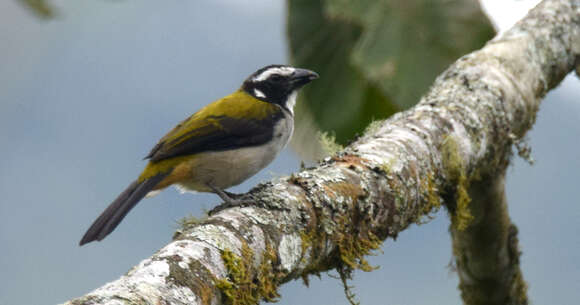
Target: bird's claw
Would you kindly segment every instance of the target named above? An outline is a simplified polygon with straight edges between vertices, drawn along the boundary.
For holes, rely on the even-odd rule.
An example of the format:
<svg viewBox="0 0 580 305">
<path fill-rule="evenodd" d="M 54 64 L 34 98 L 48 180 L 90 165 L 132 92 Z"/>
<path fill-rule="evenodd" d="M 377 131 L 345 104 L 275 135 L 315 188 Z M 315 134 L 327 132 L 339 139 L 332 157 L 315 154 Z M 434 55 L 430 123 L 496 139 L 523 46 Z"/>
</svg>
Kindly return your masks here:
<svg viewBox="0 0 580 305">
<path fill-rule="evenodd" d="M 229 193 L 228 196 L 231 194 L 236 196 L 230 196 L 229 200 L 224 200 L 223 204 L 217 206 L 208 212 L 208 215 L 211 216 L 225 209 L 235 207 L 247 207 L 253 205 L 255 205 L 256 201 L 250 196 L 246 196 L 245 194 L 233 194 Z M 230 198 L 233 197 L 235 198 Z"/>
</svg>

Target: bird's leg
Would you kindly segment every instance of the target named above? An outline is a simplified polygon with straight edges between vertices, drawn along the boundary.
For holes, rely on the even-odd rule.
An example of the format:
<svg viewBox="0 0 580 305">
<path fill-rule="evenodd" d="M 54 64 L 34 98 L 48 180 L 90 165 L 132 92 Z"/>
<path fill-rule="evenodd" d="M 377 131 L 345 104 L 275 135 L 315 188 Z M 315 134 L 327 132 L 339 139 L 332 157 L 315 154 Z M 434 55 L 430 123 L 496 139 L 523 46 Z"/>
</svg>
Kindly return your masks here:
<svg viewBox="0 0 580 305">
<path fill-rule="evenodd" d="M 215 194 L 216 193 L 224 202 L 229 203 L 234 203 L 237 198 L 236 194 L 230 193 L 208 184 L 208 188 L 209 186 Z"/>
<path fill-rule="evenodd" d="M 217 206 L 207 214 L 212 215 L 226 208 L 233 207 L 237 207 L 235 206 L 242 207 L 247 206 L 255 202 L 250 198 L 243 198 L 247 195 L 243 194 L 236 194 L 225 191 L 210 184 L 207 184 L 208 187 L 222 199 L 225 203 Z"/>
</svg>

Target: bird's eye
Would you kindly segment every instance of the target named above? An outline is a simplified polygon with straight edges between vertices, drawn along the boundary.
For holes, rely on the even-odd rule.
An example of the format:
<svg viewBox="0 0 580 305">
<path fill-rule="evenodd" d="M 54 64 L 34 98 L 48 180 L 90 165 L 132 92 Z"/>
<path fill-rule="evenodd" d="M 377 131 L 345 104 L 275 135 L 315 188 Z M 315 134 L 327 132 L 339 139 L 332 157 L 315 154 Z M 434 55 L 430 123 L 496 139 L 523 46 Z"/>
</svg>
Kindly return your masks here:
<svg viewBox="0 0 580 305">
<path fill-rule="evenodd" d="M 271 81 L 275 82 L 279 82 L 283 80 L 283 77 L 282 76 L 278 74 L 275 74 L 271 76 L 270 79 Z"/>
</svg>

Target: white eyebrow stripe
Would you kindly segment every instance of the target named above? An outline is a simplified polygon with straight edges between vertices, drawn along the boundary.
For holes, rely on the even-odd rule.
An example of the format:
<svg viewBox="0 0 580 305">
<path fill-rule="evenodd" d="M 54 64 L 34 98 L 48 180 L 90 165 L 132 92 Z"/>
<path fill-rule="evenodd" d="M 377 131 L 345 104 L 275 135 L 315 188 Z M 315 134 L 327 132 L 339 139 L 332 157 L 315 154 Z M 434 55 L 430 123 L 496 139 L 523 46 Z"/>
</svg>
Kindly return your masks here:
<svg viewBox="0 0 580 305">
<path fill-rule="evenodd" d="M 286 76 L 292 74 L 295 70 L 294 68 L 290 67 L 275 67 L 277 68 L 272 68 L 268 69 L 257 76 L 252 80 L 259 82 L 267 79 L 273 74 L 278 74 Z"/>
</svg>

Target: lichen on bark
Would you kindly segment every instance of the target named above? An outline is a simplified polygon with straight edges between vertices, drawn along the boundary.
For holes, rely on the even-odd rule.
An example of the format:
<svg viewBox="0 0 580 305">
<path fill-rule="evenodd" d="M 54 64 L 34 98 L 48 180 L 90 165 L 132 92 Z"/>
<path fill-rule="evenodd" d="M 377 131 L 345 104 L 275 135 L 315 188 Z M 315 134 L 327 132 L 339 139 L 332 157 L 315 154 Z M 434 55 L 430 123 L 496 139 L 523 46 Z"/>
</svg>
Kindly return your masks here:
<svg viewBox="0 0 580 305">
<path fill-rule="evenodd" d="M 450 215 L 463 211 L 451 227 L 461 292 L 466 304 L 491 304 L 507 295 L 513 304 L 527 304 L 526 285 L 520 269 L 516 229 L 498 204 L 501 200 L 483 200 L 486 185 L 495 185 L 509 163 L 512 143 L 523 137 L 532 125 L 542 97 L 576 67 L 580 53 L 580 5 L 579 1 L 545 0 L 513 28 L 490 42 L 482 49 L 461 58 L 440 76 L 417 106 L 374 125 L 362 136 L 343 150 L 314 167 L 260 185 L 249 192 L 256 205 L 226 209 L 181 230 L 172 242 L 131 270 L 125 276 L 67 304 L 115 304 L 124 303 L 181 304 L 226 304 L 237 292 L 229 288 L 250 287 L 245 304 L 266 298 L 276 299 L 276 288 L 287 281 L 332 269 L 348 266 L 367 269 L 364 256 L 386 238 L 394 238 L 413 223 L 419 223 L 442 203 L 449 207 L 454 202 L 462 202 Z M 488 282 L 477 282 L 482 279 L 493 279 L 495 293 L 489 294 Z M 499 215 L 500 222 L 489 215 Z M 493 198 L 499 192 L 490 192 Z"/>
</svg>

